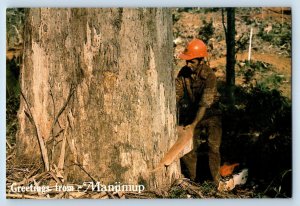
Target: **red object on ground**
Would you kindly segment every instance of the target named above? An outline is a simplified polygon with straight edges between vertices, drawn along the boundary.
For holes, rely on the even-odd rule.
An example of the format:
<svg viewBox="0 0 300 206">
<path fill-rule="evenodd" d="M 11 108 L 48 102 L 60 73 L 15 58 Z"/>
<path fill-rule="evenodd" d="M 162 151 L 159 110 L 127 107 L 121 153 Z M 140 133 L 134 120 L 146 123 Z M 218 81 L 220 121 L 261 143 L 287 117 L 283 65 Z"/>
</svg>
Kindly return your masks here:
<svg viewBox="0 0 300 206">
<path fill-rule="evenodd" d="M 230 165 L 226 164 L 223 164 L 225 165 L 221 166 L 219 171 L 221 176 L 224 177 L 231 175 L 232 175 L 233 171 L 235 168 L 235 167 L 239 166 L 239 163 L 235 163 Z"/>
</svg>

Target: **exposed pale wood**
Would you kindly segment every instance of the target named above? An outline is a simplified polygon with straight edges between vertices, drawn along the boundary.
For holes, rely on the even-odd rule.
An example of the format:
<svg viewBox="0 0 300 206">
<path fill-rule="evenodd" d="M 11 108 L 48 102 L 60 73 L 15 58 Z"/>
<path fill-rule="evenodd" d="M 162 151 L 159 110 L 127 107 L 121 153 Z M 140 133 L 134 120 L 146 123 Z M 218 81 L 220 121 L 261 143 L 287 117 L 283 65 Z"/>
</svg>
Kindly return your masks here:
<svg viewBox="0 0 300 206">
<path fill-rule="evenodd" d="M 27 108 L 29 112 L 28 114 L 25 109 L 25 111 L 24 111 L 26 115 L 29 119 L 31 123 L 34 127 L 35 134 L 37 138 L 40 148 L 40 149 L 42 156 L 44 164 L 45 170 L 48 171 L 50 170 L 49 159 L 47 149 L 45 146 L 45 143 L 43 138 L 39 132 L 39 128 L 38 128 L 34 119 L 31 111 L 30 106 L 21 89 L 20 92 L 20 93 L 22 97 L 26 104 Z"/>
<path fill-rule="evenodd" d="M 63 170 L 64 166 L 64 163 L 66 151 L 67 133 L 69 125 L 69 124 L 68 122 L 64 130 L 63 139 L 61 150 L 61 151 L 58 163 L 58 170 Z"/>
<path fill-rule="evenodd" d="M 6 145 L 10 148 L 8 149 L 12 149 L 12 147 L 8 141 L 7 139 L 6 141 Z"/>
</svg>

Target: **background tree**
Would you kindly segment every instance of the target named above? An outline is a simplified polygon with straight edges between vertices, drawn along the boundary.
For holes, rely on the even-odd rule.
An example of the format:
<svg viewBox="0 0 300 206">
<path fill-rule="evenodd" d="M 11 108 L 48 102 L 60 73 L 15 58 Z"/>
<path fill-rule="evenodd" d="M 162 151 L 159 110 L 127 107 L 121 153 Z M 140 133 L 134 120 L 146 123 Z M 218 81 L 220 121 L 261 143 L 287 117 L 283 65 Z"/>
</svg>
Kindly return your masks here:
<svg viewBox="0 0 300 206">
<path fill-rule="evenodd" d="M 234 95 L 235 81 L 235 62 L 236 64 L 235 55 L 235 8 L 226 8 L 227 14 L 227 29 L 225 28 L 224 21 L 223 22 L 226 38 L 226 46 L 227 50 L 226 61 L 226 76 L 227 94 L 228 102 L 230 105 L 234 105 L 235 99 Z"/>
<path fill-rule="evenodd" d="M 46 9 L 26 9 L 24 44 L 24 63 L 22 67 L 20 83 L 22 92 L 22 96 L 18 115 L 20 126 L 17 137 L 17 157 L 19 164 L 37 162 L 42 159 L 46 170 L 51 170 L 62 174 L 66 180 L 77 182 L 93 179 L 108 183 L 119 181 L 123 183 L 143 183 L 147 189 L 151 189 L 170 185 L 171 181 L 180 175 L 179 163 L 172 164 L 168 169 L 164 169 L 154 173 L 149 173 L 158 163 L 165 153 L 176 140 L 175 125 L 175 95 L 172 71 L 172 17 L 169 9 Z"/>
</svg>

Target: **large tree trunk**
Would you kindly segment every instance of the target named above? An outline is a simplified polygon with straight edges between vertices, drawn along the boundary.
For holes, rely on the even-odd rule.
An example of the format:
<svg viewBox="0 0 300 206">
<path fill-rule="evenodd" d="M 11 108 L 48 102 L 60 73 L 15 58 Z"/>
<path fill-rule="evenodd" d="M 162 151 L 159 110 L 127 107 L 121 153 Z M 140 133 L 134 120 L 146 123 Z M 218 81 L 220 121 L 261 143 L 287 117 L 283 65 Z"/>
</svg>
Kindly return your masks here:
<svg viewBox="0 0 300 206">
<path fill-rule="evenodd" d="M 175 95 L 172 71 L 172 19 L 170 10 L 166 9 L 29 9 L 26 14 L 24 45 L 24 62 L 21 73 L 21 87 L 24 94 L 19 111 L 20 128 L 17 136 L 18 158 L 21 162 L 27 163 L 42 160 L 47 161 L 41 153 L 38 137 L 45 142 L 49 160 L 50 170 L 55 165 L 59 165 L 59 158 L 64 140 L 66 140 L 66 154 L 64 160 L 64 174 L 68 181 L 78 182 L 88 180 L 92 177 L 96 180 L 106 183 L 117 181 L 123 183 L 142 183 L 149 189 L 170 185 L 171 181 L 179 176 L 180 170 L 178 162 L 155 173 L 149 173 L 158 163 L 165 153 L 176 140 L 175 123 Z M 33 122 L 29 122 L 32 115 Z"/>
</svg>

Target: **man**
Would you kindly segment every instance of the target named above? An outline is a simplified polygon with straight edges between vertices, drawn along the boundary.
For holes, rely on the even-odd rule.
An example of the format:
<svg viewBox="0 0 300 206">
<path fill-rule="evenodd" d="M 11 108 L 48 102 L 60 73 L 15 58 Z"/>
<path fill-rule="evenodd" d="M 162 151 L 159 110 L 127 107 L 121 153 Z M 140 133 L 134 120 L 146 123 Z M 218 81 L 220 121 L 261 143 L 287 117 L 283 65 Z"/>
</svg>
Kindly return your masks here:
<svg viewBox="0 0 300 206">
<path fill-rule="evenodd" d="M 183 53 L 179 55 L 180 59 L 186 60 L 186 65 L 180 71 L 176 79 L 176 98 L 179 124 L 183 125 L 187 128 L 189 127 L 194 130 L 193 144 L 193 150 L 180 159 L 187 168 L 190 176 L 190 179 L 195 180 L 196 176 L 197 160 L 197 155 L 196 151 L 198 146 L 196 139 L 199 135 L 201 129 L 206 129 L 208 136 L 208 144 L 209 150 L 208 154 L 210 171 L 214 181 L 218 184 L 219 178 L 220 156 L 219 148 L 220 148 L 222 132 L 221 119 L 221 114 L 217 107 L 217 94 L 216 76 L 206 63 L 204 58 L 208 56 L 206 45 L 200 39 L 193 39 L 187 46 L 187 47 Z"/>
</svg>

